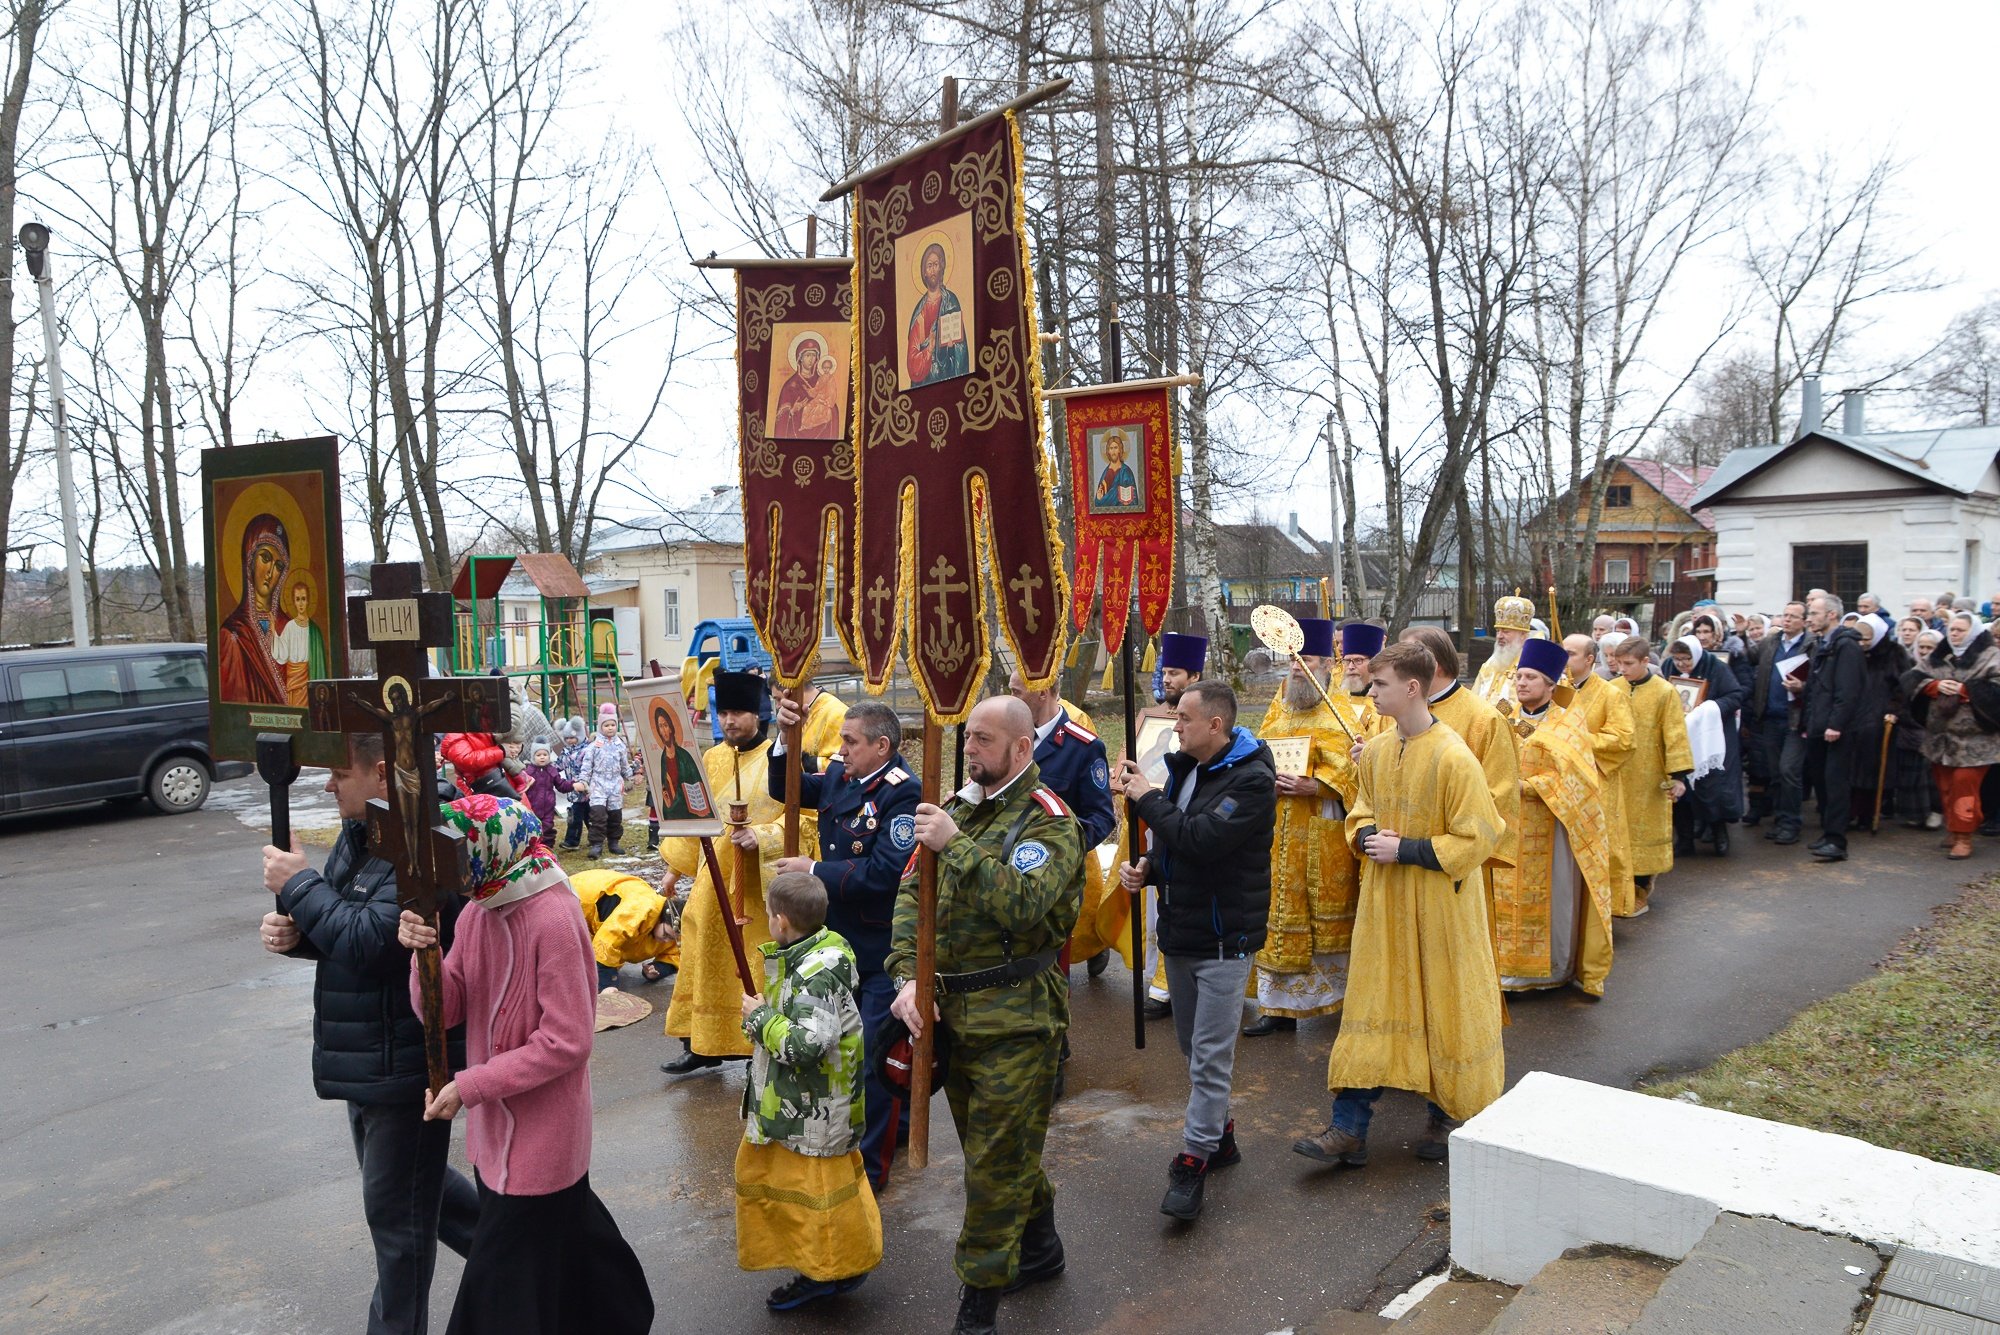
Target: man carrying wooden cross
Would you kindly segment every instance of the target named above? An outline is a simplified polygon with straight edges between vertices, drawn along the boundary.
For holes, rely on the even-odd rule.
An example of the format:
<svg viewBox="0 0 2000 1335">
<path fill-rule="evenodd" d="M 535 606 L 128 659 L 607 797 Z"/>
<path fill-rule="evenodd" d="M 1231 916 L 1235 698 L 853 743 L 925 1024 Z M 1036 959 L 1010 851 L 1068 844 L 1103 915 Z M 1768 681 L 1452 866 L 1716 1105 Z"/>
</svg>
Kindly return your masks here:
<svg viewBox="0 0 2000 1335">
<path fill-rule="evenodd" d="M 332 768 L 327 785 L 344 823 L 322 871 L 311 870 L 296 841 L 291 849 L 263 848 L 263 884 L 276 895 L 276 909 L 263 918 L 262 941 L 266 951 L 316 961 L 312 1064 L 315 1091 L 321 1099 L 345 1101 L 362 1180 L 363 1203 L 375 1250 L 377 1279 L 366 1328 L 370 1335 L 423 1330 L 429 1314 L 429 1291 L 438 1242 L 465 1256 L 480 1212 L 474 1185 L 447 1164 L 452 1122 L 425 1120 L 426 1066 L 423 1030 L 409 1002 L 409 952 L 397 943 L 398 889 L 396 868 L 368 849 L 367 803 L 389 797 L 389 770 L 381 733 L 350 734 L 348 764 Z M 439 902 L 440 929 L 447 949 L 460 901 L 454 894 Z M 448 1040 L 450 1070 L 464 1065 L 462 1030 L 451 1030 Z"/>
<path fill-rule="evenodd" d="M 1002 1291 L 1058 1276 L 1066 1266 L 1042 1154 L 1069 1008 L 1067 984 L 1055 964 L 1080 912 L 1084 877 L 1082 828 L 1062 800 L 1041 783 L 1033 755 L 1034 725 L 1027 705 L 1010 696 L 988 699 L 974 708 L 964 729 L 966 786 L 940 807 L 926 803 L 916 807 L 915 838 L 937 854 L 937 996 L 916 996 L 918 872 L 913 855 L 897 900 L 886 968 L 899 990 L 891 1011 L 916 1035 L 935 1020 L 949 1042 L 949 1070 L 942 1081 L 964 1152 L 965 1212 L 953 1262 L 962 1286 L 955 1335 L 991 1335 Z"/>
</svg>

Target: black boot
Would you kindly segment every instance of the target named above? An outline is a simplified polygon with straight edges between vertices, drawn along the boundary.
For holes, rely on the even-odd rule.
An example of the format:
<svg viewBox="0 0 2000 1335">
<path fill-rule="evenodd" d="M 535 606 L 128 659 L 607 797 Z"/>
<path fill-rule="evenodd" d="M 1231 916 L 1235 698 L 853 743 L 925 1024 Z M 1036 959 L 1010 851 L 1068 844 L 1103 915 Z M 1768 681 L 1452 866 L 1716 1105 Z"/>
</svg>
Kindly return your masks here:
<svg viewBox="0 0 2000 1335">
<path fill-rule="evenodd" d="M 660 1068 L 662 1072 L 674 1075 L 683 1075 L 701 1069 L 723 1065 L 724 1058 L 707 1056 L 694 1053 L 689 1042 L 683 1040 L 684 1050 L 681 1056 L 670 1062 L 662 1064 Z"/>
<path fill-rule="evenodd" d="M 1727 823 L 1719 821 L 1712 826 L 1712 836 L 1715 853 L 1719 856 L 1725 856 L 1729 853 L 1730 843 Z"/>
<path fill-rule="evenodd" d="M 996 1319 L 1001 1292 L 1000 1288 L 979 1288 L 964 1284 L 961 1288 L 961 1296 L 952 1335 L 997 1335 Z"/>
<path fill-rule="evenodd" d="M 1066 1266 L 1064 1247 L 1055 1227 L 1053 1203 L 1030 1219 L 1023 1230 L 1017 1276 L 1002 1292 L 1012 1293 L 1031 1284 L 1052 1280 L 1062 1274 Z"/>
<path fill-rule="evenodd" d="M 1111 955 L 1110 949 L 1098 951 L 1087 960 L 1087 977 L 1096 978 L 1103 974 L 1108 967 Z"/>
</svg>

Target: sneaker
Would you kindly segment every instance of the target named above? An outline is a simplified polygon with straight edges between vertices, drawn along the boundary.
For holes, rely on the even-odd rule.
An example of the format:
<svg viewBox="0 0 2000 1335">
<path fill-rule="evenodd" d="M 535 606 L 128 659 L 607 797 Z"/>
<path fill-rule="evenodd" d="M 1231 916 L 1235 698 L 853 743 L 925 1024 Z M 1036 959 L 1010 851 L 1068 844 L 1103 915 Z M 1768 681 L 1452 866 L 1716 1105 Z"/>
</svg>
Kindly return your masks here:
<svg viewBox="0 0 2000 1335">
<path fill-rule="evenodd" d="M 1416 1144 L 1414 1154 L 1417 1159 L 1427 1162 L 1442 1162 L 1448 1160 L 1448 1138 L 1451 1131 L 1460 1124 L 1448 1120 L 1431 1117 Z"/>
<path fill-rule="evenodd" d="M 1234 1122 L 1232 1118 L 1227 1122 L 1218 1147 L 1207 1161 L 1207 1167 L 1210 1172 L 1236 1165 L 1242 1161 L 1234 1133 Z"/>
<path fill-rule="evenodd" d="M 1926 829 L 1935 830 L 1943 827 L 1943 819 L 1941 813 L 1931 812 L 1926 817 L 1923 824 Z"/>
<path fill-rule="evenodd" d="M 771 1311 L 790 1311 L 817 1300 L 832 1296 L 836 1290 L 834 1282 L 813 1280 L 803 1275 L 798 1275 L 785 1284 L 771 1291 L 766 1300 L 767 1306 Z"/>
<path fill-rule="evenodd" d="M 1200 1215 L 1208 1167 L 1206 1161 L 1184 1152 L 1176 1156 L 1169 1168 L 1169 1186 L 1160 1208 L 1162 1213 L 1183 1220 L 1192 1220 Z"/>
<path fill-rule="evenodd" d="M 773 1311 L 789 1311 L 820 1299 L 850 1292 L 864 1283 L 867 1277 L 866 1273 L 832 1281 L 819 1281 L 800 1275 L 767 1295 L 767 1307 Z"/>
<path fill-rule="evenodd" d="M 1294 1152 L 1317 1162 L 1357 1167 L 1364 1166 L 1367 1161 L 1366 1140 L 1354 1137 L 1330 1124 L 1326 1129 L 1316 1135 L 1297 1140 L 1292 1147 Z"/>
</svg>

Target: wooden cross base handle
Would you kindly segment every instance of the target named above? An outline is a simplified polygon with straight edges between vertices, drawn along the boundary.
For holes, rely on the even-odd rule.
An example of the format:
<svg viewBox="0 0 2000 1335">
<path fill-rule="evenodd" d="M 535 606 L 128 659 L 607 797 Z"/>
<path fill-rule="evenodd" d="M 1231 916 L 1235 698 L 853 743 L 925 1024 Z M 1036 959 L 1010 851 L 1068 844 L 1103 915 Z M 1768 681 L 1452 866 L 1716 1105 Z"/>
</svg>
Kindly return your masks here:
<svg viewBox="0 0 2000 1335">
<path fill-rule="evenodd" d="M 435 1097 L 452 1079 L 448 1054 L 442 990 L 441 947 L 433 945 L 416 953 L 429 1092 Z M 428 920 L 434 928 L 437 924 L 436 914 L 430 914 Z"/>
</svg>

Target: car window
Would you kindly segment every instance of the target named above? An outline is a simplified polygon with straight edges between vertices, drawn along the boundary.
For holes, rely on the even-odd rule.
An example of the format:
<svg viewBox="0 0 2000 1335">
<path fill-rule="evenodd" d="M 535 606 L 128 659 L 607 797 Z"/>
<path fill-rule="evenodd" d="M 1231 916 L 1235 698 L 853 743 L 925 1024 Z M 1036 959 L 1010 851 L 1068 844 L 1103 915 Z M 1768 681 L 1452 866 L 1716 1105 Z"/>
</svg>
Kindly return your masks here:
<svg viewBox="0 0 2000 1335">
<path fill-rule="evenodd" d="M 24 668 L 17 671 L 16 682 L 21 718 L 40 718 L 117 709 L 123 706 L 122 689 L 115 660 L 102 660 L 56 667 Z"/>
<path fill-rule="evenodd" d="M 131 704 L 145 706 L 204 701 L 208 693 L 205 661 L 201 655 L 192 653 L 139 655 L 127 660 L 132 682 Z"/>
<path fill-rule="evenodd" d="M 61 667 L 18 670 L 16 677 L 16 691 L 22 718 L 44 718 L 57 716 L 69 712 L 68 689 L 64 671 Z"/>
</svg>

